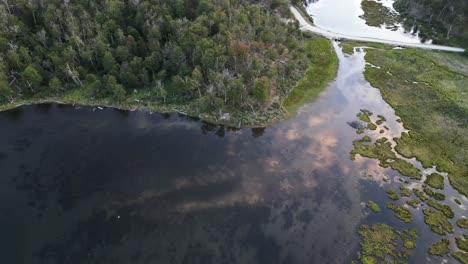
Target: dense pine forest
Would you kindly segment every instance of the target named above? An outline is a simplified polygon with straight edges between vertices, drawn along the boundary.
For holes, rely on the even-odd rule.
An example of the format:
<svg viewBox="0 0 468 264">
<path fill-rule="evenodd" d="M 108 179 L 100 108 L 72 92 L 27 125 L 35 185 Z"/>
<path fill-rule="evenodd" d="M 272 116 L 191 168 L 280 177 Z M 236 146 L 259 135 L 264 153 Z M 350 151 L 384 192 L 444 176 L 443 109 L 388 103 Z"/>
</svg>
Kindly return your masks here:
<svg viewBox="0 0 468 264">
<path fill-rule="evenodd" d="M 197 102 L 197 106 L 205 110 L 232 107 L 240 109 L 260 109 L 281 103 L 301 77 L 307 67 L 307 58 L 303 51 L 302 35 L 290 18 L 288 0 L 140 0 L 1 0 L 0 5 L 0 101 L 11 102 L 22 98 L 58 95 L 71 90 L 79 90 L 83 97 L 98 98 L 111 98 L 116 101 L 125 100 L 130 95 L 139 94 L 146 100 L 163 104 L 172 103 Z"/>
<path fill-rule="evenodd" d="M 468 48 L 468 1 L 464 0 L 397 0 L 394 5 L 397 10 L 407 19 L 407 26 L 416 26 L 421 32 L 424 37 L 432 39 L 437 43 L 444 44 L 452 44 Z"/>
</svg>

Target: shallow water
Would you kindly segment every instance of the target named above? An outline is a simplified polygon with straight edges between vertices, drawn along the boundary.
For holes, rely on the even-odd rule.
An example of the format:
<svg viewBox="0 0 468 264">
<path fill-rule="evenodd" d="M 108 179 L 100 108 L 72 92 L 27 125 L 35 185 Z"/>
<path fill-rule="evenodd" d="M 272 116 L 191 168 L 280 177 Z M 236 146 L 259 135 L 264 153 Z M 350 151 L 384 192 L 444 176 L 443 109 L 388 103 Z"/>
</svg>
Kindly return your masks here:
<svg viewBox="0 0 468 264">
<path fill-rule="evenodd" d="M 351 36 L 375 38 L 380 39 L 410 43 L 420 43 L 421 41 L 417 34 L 413 34 L 410 32 L 405 32 L 405 29 L 400 25 L 396 31 L 384 27 L 379 28 L 375 27 L 371 27 L 365 24 L 365 20 L 359 17 L 364 14 L 364 12 L 361 7 L 361 0 L 314 0 L 309 2 L 306 8 L 308 12 L 314 20 L 314 24 L 323 29 L 337 33 Z M 380 3 L 396 12 L 393 6 L 394 0 L 381 0 Z"/>
<path fill-rule="evenodd" d="M 364 52 L 360 49 L 352 56 L 345 56 L 334 42 L 340 61 L 337 77 L 315 102 L 304 106 L 296 117 L 265 129 L 249 129 L 235 130 L 208 124 L 176 114 L 166 115 L 55 105 L 27 106 L 0 114 L 0 167 L 2 171 L 0 178 L 0 246 L 3 263 L 345 263 L 356 257 L 359 249 L 358 226 L 363 223 L 384 222 L 400 229 L 418 228 L 418 249 L 411 252 L 410 263 L 441 263 L 441 258 L 428 259 L 424 247 L 440 239 L 423 222 L 421 214 L 412 209 L 414 219 L 411 224 L 405 224 L 395 218 L 390 210 L 384 209 L 388 199 L 384 189 L 398 187 L 397 172 L 379 167 L 377 161 L 365 158 L 349 159 L 353 139 L 362 138 L 346 123 L 355 120 L 360 109 L 367 109 L 377 114 L 383 114 L 388 121 L 383 124 L 389 127 L 384 134 L 368 133 L 374 137 L 381 135 L 391 138 L 399 135 L 404 130 L 392 108 L 384 102 L 378 90 L 370 86 L 363 78 Z M 362 205 L 369 200 L 375 200 L 383 210 L 381 214 L 371 214 Z M 462 208 L 457 208 L 455 220 L 466 211 Z"/>
</svg>

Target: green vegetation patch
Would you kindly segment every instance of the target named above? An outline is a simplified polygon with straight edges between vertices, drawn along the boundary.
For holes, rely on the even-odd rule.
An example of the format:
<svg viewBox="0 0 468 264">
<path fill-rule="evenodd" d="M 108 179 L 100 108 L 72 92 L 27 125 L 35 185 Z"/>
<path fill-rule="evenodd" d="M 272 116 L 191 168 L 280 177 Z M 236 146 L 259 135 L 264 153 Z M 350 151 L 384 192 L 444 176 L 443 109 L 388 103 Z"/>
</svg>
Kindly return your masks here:
<svg viewBox="0 0 468 264">
<path fill-rule="evenodd" d="M 339 43 L 342 48 L 343 53 L 347 54 L 352 55 L 355 47 L 368 47 L 376 49 L 392 49 L 395 47 L 394 46 L 386 44 L 369 42 L 365 42 L 350 40 L 344 39 Z"/>
<path fill-rule="evenodd" d="M 436 233 L 441 235 L 445 235 L 448 233 L 453 233 L 453 227 L 451 223 L 449 222 L 447 218 L 443 213 L 429 209 L 423 209 L 423 212 L 425 216 L 425 223 L 429 225 L 432 231 Z"/>
<path fill-rule="evenodd" d="M 468 253 L 466 252 L 458 251 L 452 254 L 452 256 L 459 262 L 463 264 L 468 264 Z"/>
<path fill-rule="evenodd" d="M 387 121 L 387 120 L 384 116 L 379 114 L 378 116 L 377 114 L 378 120 L 379 120 L 383 122 Z"/>
<path fill-rule="evenodd" d="M 338 60 L 332 44 L 327 38 L 316 37 L 305 42 L 304 46 L 304 50 L 309 60 L 309 67 L 301 81 L 295 86 L 289 94 L 284 102 L 284 106 L 290 114 L 296 113 L 300 106 L 315 99 L 323 89 L 327 87 L 328 83 L 335 78 L 337 70 Z"/>
<path fill-rule="evenodd" d="M 402 184 L 400 185 L 401 195 L 401 196 L 408 197 L 412 196 L 411 195 L 411 193 L 410 189 L 409 189 Z"/>
<path fill-rule="evenodd" d="M 374 123 L 369 123 L 367 127 L 368 129 L 372 130 L 376 130 L 377 129 L 377 125 L 373 124 Z"/>
<path fill-rule="evenodd" d="M 463 236 L 455 238 L 456 244 L 458 248 L 464 251 L 467 251 L 468 253 L 468 235 L 463 235 Z"/>
<path fill-rule="evenodd" d="M 385 224 L 380 223 L 371 225 L 372 226 L 364 225 L 360 226 L 359 230 L 359 234 L 361 238 L 361 245 L 362 249 L 359 256 L 362 263 L 370 264 L 385 263 L 400 263 L 400 259 L 407 255 L 402 252 L 397 251 L 398 240 L 397 239 L 397 232 L 389 226 Z"/>
<path fill-rule="evenodd" d="M 424 187 L 424 192 L 429 196 L 435 198 L 437 200 L 441 201 L 445 200 L 445 196 L 444 194 L 435 192 L 431 189 L 427 187 L 425 189 Z"/>
<path fill-rule="evenodd" d="M 431 173 L 433 174 L 428 175 L 425 181 L 426 184 L 434 188 L 439 189 L 444 189 L 444 179 L 442 175 L 435 173 Z"/>
<path fill-rule="evenodd" d="M 402 232 L 398 232 L 400 236 L 403 241 L 403 246 L 408 249 L 412 249 L 416 248 L 416 240 L 418 235 L 416 229 L 412 228 L 411 229 L 405 230 Z"/>
<path fill-rule="evenodd" d="M 392 200 L 398 200 L 399 198 L 395 190 L 391 189 L 387 191 L 387 193 L 388 197 Z"/>
<path fill-rule="evenodd" d="M 461 218 L 459 219 L 458 219 L 456 223 L 457 225 L 458 226 L 463 229 L 468 229 L 468 219 L 466 218 Z"/>
<path fill-rule="evenodd" d="M 366 56 L 366 61 L 378 67 L 366 66 L 365 76 L 372 86 L 379 88 L 385 100 L 395 109 L 396 113 L 404 122 L 404 126 L 411 132 L 402 134 L 400 138 L 395 139 L 397 143 L 395 150 L 405 157 L 410 158 L 416 157 L 427 168 L 436 166 L 439 171 L 447 172 L 449 180 L 452 186 L 461 193 L 468 197 L 468 118 L 468 93 L 466 93 L 467 75 L 461 65 L 468 65 L 468 59 L 456 54 L 448 55 L 442 52 L 413 49 L 389 50 L 374 50 L 368 49 Z M 446 56 L 457 57 L 457 64 L 451 64 L 449 60 L 440 59 Z"/>
<path fill-rule="evenodd" d="M 448 239 L 443 238 L 438 242 L 435 243 L 429 248 L 428 253 L 432 255 L 443 256 L 449 253 L 450 252 L 449 247 L 449 243 L 450 243 Z"/>
<path fill-rule="evenodd" d="M 413 208 L 417 208 L 419 205 L 419 200 L 415 199 L 414 200 L 410 200 L 406 201 L 406 205 L 407 204 L 413 207 Z"/>
<path fill-rule="evenodd" d="M 427 204 L 432 207 L 443 213 L 446 217 L 451 218 L 453 218 L 454 217 L 454 213 L 450 206 L 443 204 L 437 202 L 432 200 L 428 200 Z"/>
<path fill-rule="evenodd" d="M 458 204 L 459 205 L 461 205 L 462 204 L 460 200 L 456 198 L 454 198 L 454 202 Z"/>
<path fill-rule="evenodd" d="M 368 110 L 364 109 L 359 110 L 361 111 L 361 112 L 357 114 L 357 116 L 360 120 L 364 122 L 369 123 L 371 122 L 370 117 L 371 116 L 374 114 Z"/>
<path fill-rule="evenodd" d="M 395 212 L 395 216 L 399 219 L 406 223 L 408 223 L 412 221 L 412 216 L 410 210 L 401 205 L 394 205 L 393 203 L 389 203 L 387 206 L 387 207 Z"/>
<path fill-rule="evenodd" d="M 390 167 L 396 170 L 402 174 L 411 178 L 416 179 L 420 179 L 422 176 L 418 169 L 408 162 L 402 159 L 397 157 L 395 153 L 392 151 L 392 147 L 390 142 L 384 137 L 379 139 L 373 144 L 368 144 L 364 139 L 353 141 L 354 149 L 350 153 L 350 157 L 353 161 L 355 159 L 355 155 L 358 154 L 364 157 L 373 158 L 380 160 L 379 165 L 385 168 Z"/>
<path fill-rule="evenodd" d="M 371 209 L 374 213 L 378 213 L 382 211 L 381 210 L 379 206 L 375 202 L 371 201 L 370 200 L 367 204 L 367 207 Z"/>
<path fill-rule="evenodd" d="M 415 188 L 416 189 L 413 189 L 414 194 L 422 201 L 420 202 L 424 202 L 428 200 L 428 199 L 425 195 L 423 191 L 420 190 Z"/>
<path fill-rule="evenodd" d="M 307 69 L 306 88 L 318 89 L 316 83 L 324 83 L 335 75 L 336 56 L 328 40 L 316 37 L 309 42 L 293 23 L 284 23 L 284 19 L 291 17 L 289 1 L 270 1 L 266 4 L 255 1 L 242 2 L 238 1 L 220 3 L 215 0 L 207 0 L 190 2 L 162 0 L 158 1 L 80 1 L 49 1 L 39 4 L 35 1 L 16 1 L 11 8 L 1 4 L 0 40 L 0 110 L 10 109 L 22 104 L 30 104 L 55 101 L 115 107 L 123 109 L 138 109 L 181 112 L 211 122 L 233 126 L 265 126 L 287 116 L 283 103 L 295 85 L 302 79 Z M 334 63 L 334 67 L 328 67 L 328 63 Z M 158 23 L 147 23 L 156 19 Z"/>
<path fill-rule="evenodd" d="M 359 17 L 364 19 L 367 25 L 375 27 L 380 27 L 385 24 L 387 27 L 395 28 L 394 24 L 398 23 L 399 19 L 397 14 L 385 6 L 381 3 L 375 1 L 369 0 L 362 0 L 361 4 L 364 14 Z"/>
</svg>

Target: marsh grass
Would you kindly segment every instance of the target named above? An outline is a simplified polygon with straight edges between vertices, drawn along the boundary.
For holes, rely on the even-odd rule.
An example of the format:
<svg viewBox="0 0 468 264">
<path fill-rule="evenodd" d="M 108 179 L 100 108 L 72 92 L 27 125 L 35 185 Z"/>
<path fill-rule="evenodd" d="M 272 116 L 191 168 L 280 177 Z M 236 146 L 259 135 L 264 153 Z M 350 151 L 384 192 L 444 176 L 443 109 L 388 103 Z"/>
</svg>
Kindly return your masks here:
<svg viewBox="0 0 468 264">
<path fill-rule="evenodd" d="M 434 243 L 428 250 L 429 254 L 440 256 L 443 256 L 449 253 L 449 243 L 450 243 L 448 239 L 443 238 L 438 242 Z"/>
<path fill-rule="evenodd" d="M 365 76 L 372 86 L 379 88 L 384 99 L 392 106 L 403 121 L 405 128 L 411 131 L 397 138 L 395 150 L 405 157 L 410 158 L 416 157 L 422 163 L 425 168 L 436 166 L 439 171 L 447 172 L 450 183 L 457 190 L 466 196 L 468 195 L 468 95 L 466 89 L 468 81 L 467 72 L 468 59 L 458 55 L 432 51 L 411 49 L 394 50 L 390 49 L 376 50 L 368 49 L 365 60 L 379 68 L 367 66 L 365 72 Z M 386 72 L 392 72 L 391 76 Z"/>
<path fill-rule="evenodd" d="M 334 48 L 330 40 L 320 37 L 314 37 L 313 39 L 307 40 L 304 45 L 304 49 L 309 59 L 309 67 L 304 76 L 294 88 L 284 102 L 283 106 L 287 109 L 291 116 L 293 116 L 301 106 L 308 102 L 312 101 L 317 98 L 320 93 L 327 87 L 328 83 L 334 79 L 336 75 L 338 63 L 338 59 L 334 50 Z"/>
</svg>

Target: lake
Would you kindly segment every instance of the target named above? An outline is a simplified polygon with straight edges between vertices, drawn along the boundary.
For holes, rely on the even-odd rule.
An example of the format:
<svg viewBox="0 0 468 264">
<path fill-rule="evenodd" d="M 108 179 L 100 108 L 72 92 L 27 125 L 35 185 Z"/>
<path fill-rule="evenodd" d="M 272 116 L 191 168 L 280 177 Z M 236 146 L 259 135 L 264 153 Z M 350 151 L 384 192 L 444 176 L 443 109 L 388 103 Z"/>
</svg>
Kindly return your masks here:
<svg viewBox="0 0 468 264">
<path fill-rule="evenodd" d="M 353 141 L 362 137 L 348 123 L 356 120 L 360 109 L 367 109 L 375 113 L 371 118 L 374 122 L 378 113 L 385 116 L 388 129 L 365 132 L 372 137 L 397 137 L 405 130 L 392 109 L 383 99 L 378 89 L 372 88 L 363 76 L 365 51 L 358 48 L 353 56 L 343 54 L 338 44 L 334 43 L 340 62 L 337 77 L 315 102 L 305 105 L 296 116 L 272 126 L 260 129 L 235 129 L 209 124 L 178 114 L 160 114 L 55 104 L 27 106 L 0 113 L 0 200 L 0 242 L 2 263 L 271 263 L 348 263 L 357 257 L 360 239 L 357 233 L 358 225 L 382 222 L 401 230 L 413 227 L 418 230 L 417 249 L 411 251 L 410 263 L 442 263 L 442 258 L 428 255 L 424 249 L 441 238 L 430 231 L 421 214 L 414 214 L 411 224 L 403 224 L 389 209 L 373 215 L 364 205 L 371 199 L 384 208 L 389 201 L 385 190 L 399 187 L 401 175 L 392 169 L 379 167 L 377 160 L 357 157 L 353 162 L 349 157 Z M 467 210 L 455 204 L 450 197 L 460 197 L 446 182 L 447 203 L 454 209 L 457 218 Z M 416 160 L 410 161 L 426 174 L 434 170 L 424 170 Z M 421 181 L 411 180 L 411 185 L 421 185 Z"/>
</svg>

